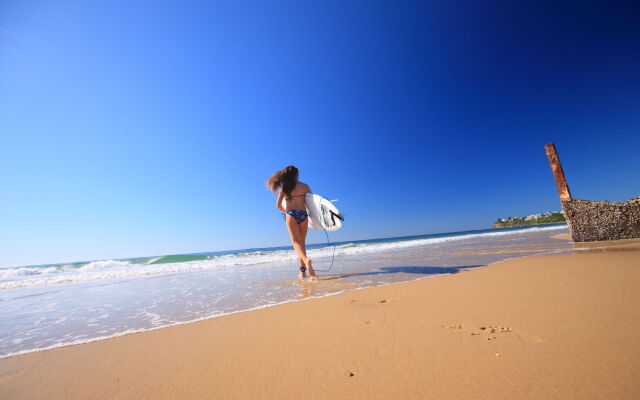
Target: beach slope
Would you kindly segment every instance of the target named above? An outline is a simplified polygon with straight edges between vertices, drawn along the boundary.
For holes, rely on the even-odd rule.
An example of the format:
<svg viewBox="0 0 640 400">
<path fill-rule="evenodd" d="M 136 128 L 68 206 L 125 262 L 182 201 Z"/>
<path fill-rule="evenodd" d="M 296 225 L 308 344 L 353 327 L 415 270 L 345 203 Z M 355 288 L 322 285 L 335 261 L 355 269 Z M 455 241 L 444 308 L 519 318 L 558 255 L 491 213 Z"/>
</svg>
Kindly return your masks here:
<svg viewBox="0 0 640 400">
<path fill-rule="evenodd" d="M 576 254 L 520 258 L 456 274 L 344 293 L 336 296 L 304 301 L 85 344 L 0 359 L 0 399 L 125 399 L 142 398 L 165 399 L 189 398 L 228 399 L 563 399 L 640 399 L 640 247 L 628 245 L 608 250 Z"/>
</svg>

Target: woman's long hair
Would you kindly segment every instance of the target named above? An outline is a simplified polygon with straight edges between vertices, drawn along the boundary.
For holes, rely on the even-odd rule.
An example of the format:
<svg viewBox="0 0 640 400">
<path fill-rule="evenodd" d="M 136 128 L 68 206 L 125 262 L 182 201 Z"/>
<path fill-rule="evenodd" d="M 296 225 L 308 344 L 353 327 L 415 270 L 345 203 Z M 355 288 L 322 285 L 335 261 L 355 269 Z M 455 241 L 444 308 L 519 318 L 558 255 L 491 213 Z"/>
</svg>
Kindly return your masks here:
<svg viewBox="0 0 640 400">
<path fill-rule="evenodd" d="M 286 195 L 290 195 L 296 185 L 298 181 L 298 177 L 299 171 L 295 166 L 290 165 L 279 171 L 275 173 L 267 180 L 266 185 L 269 190 L 274 193 L 280 188 Z"/>
</svg>

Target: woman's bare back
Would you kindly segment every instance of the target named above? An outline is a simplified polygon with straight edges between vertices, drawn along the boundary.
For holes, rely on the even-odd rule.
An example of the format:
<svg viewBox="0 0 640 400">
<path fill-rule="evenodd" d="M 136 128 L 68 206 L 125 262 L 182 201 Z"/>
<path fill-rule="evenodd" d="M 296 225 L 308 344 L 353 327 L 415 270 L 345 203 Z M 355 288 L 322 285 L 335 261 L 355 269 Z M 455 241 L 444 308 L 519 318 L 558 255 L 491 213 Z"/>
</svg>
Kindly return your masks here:
<svg viewBox="0 0 640 400">
<path fill-rule="evenodd" d="M 305 194 L 311 192 L 309 186 L 299 181 L 289 195 L 285 194 L 286 204 L 286 211 L 295 210 L 306 210 L 305 199 Z"/>
</svg>

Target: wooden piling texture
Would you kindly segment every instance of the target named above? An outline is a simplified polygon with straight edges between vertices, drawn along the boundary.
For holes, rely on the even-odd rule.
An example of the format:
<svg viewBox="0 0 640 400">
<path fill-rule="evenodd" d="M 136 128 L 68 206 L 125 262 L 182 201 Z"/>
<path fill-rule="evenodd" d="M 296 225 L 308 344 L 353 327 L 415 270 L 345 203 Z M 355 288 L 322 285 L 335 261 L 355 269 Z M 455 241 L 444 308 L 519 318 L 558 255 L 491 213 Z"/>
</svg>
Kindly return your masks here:
<svg viewBox="0 0 640 400">
<path fill-rule="evenodd" d="M 574 242 L 582 242 L 606 240 L 614 240 L 640 238 L 640 196 L 623 203 L 617 203 L 605 201 L 592 201 L 573 199 L 569 190 L 559 158 L 554 143 L 544 145 L 553 174 L 570 234 Z"/>
<path fill-rule="evenodd" d="M 557 191 L 561 200 L 561 201 L 570 200 L 572 197 L 564 175 L 564 174 L 554 143 L 550 143 L 545 145 L 546 153 L 553 173 L 557 188 Z"/>
</svg>

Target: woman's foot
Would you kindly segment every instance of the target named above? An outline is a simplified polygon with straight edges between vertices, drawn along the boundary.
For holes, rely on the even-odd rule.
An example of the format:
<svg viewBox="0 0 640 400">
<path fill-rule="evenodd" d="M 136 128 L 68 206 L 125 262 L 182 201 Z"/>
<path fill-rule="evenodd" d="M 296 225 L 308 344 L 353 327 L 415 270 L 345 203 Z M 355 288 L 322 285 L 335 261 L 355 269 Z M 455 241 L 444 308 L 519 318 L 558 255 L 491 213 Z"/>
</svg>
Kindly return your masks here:
<svg viewBox="0 0 640 400">
<path fill-rule="evenodd" d="M 307 269 L 308 269 L 311 280 L 315 281 L 318 279 L 312 266 L 312 261 L 313 260 L 309 259 L 307 261 Z"/>
<path fill-rule="evenodd" d="M 303 265 L 299 267 L 300 273 L 300 278 L 301 280 L 305 280 L 307 276 L 306 277 L 306 272 L 307 268 Z"/>
</svg>

